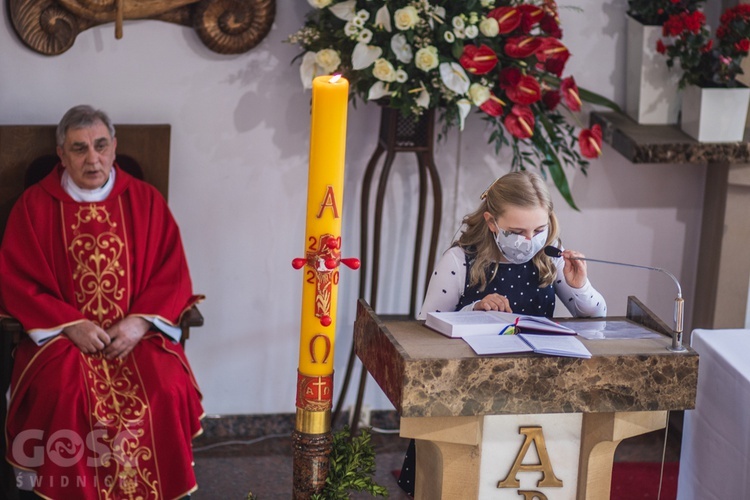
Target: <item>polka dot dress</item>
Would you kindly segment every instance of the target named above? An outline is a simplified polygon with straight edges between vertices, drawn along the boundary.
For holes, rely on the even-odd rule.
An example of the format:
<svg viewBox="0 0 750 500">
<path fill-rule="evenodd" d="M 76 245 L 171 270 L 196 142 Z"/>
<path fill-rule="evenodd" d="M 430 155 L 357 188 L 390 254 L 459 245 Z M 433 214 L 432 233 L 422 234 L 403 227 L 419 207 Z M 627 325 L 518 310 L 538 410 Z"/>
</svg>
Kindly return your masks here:
<svg viewBox="0 0 750 500">
<path fill-rule="evenodd" d="M 538 271 L 532 262 L 517 264 L 500 263 L 490 266 L 487 273 L 488 283 L 484 291 L 480 291 L 477 286 L 469 287 L 469 280 L 472 261 L 467 253 L 467 268 L 465 288 L 456 310 L 460 309 L 492 293 L 496 293 L 507 297 L 514 313 L 538 316 L 553 317 L 555 305 L 555 293 L 552 285 L 540 289 Z"/>
</svg>

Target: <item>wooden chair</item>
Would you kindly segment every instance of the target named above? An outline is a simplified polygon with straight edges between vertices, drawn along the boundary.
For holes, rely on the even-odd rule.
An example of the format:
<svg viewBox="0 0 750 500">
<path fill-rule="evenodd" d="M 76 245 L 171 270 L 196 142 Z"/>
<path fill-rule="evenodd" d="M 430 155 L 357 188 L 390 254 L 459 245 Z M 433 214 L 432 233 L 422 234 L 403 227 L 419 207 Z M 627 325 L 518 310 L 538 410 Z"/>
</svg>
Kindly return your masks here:
<svg viewBox="0 0 750 500">
<path fill-rule="evenodd" d="M 11 208 L 26 188 L 42 179 L 57 163 L 55 133 L 56 125 L 33 126 L 0 126 L 0 240 L 3 236 Z M 128 173 L 155 186 L 166 199 L 168 194 L 169 166 L 170 125 L 116 125 L 117 147 L 117 163 Z M 23 333 L 22 325 L 14 318 L 2 318 L 0 323 L 0 428 L 3 436 L 0 440 L 0 496 L 4 498 L 15 498 L 15 489 L 12 470 L 5 460 L 6 444 L 4 434 L 7 401 L 5 395 L 10 383 L 12 368 L 12 351 Z M 181 343 L 183 347 L 190 334 L 190 328 L 202 326 L 204 321 L 198 309 L 194 306 L 181 318 L 180 327 L 182 331 Z"/>
</svg>

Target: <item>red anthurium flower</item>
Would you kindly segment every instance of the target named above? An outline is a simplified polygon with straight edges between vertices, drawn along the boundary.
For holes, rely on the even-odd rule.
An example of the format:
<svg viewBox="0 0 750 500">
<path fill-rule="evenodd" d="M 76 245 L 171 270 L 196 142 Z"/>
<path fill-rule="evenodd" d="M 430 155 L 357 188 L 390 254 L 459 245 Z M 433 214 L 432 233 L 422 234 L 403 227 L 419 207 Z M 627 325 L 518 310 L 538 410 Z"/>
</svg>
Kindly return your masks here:
<svg viewBox="0 0 750 500">
<path fill-rule="evenodd" d="M 479 108 L 486 113 L 491 116 L 496 117 L 501 115 L 503 111 L 503 102 L 491 92 L 490 94 L 490 98 L 480 105 Z"/>
<path fill-rule="evenodd" d="M 521 59 L 527 58 L 536 52 L 540 45 L 541 41 L 539 38 L 532 36 L 522 36 L 520 37 L 513 37 L 508 39 L 504 48 L 505 54 L 511 57 Z"/>
<path fill-rule="evenodd" d="M 541 89 L 539 84 L 535 78 L 528 75 L 520 76 L 518 83 L 514 86 L 504 89 L 508 98 L 515 103 L 528 105 L 538 101 L 541 99 Z"/>
<path fill-rule="evenodd" d="M 491 48 L 484 44 L 477 48 L 475 45 L 468 44 L 464 46 L 463 53 L 459 60 L 460 65 L 471 73 L 477 75 L 482 75 L 490 72 L 495 66 L 498 60 L 497 56 Z"/>
<path fill-rule="evenodd" d="M 552 37 L 545 37 L 540 39 L 540 45 L 536 53 L 537 59 L 544 64 L 545 70 L 560 77 L 564 70 L 565 65 L 570 56 L 570 53 L 565 45 L 557 39 Z"/>
<path fill-rule="evenodd" d="M 545 60 L 544 67 L 546 71 L 553 74 L 558 77 L 560 77 L 564 71 L 566 62 L 567 62 L 567 57 L 563 59 L 561 58 L 552 58 Z"/>
<path fill-rule="evenodd" d="M 562 30 L 560 26 L 559 22 L 557 18 L 549 14 L 545 14 L 542 18 L 540 22 L 540 28 L 546 33 L 552 37 L 560 39 L 562 36 Z"/>
<path fill-rule="evenodd" d="M 515 87 L 518 85 L 521 79 L 522 75 L 521 71 L 515 67 L 510 66 L 502 69 L 499 73 L 499 83 L 500 87 L 504 90 Z"/>
<path fill-rule="evenodd" d="M 530 138 L 533 134 L 535 122 L 533 112 L 528 106 L 514 105 L 504 120 L 504 124 L 507 130 L 515 137 L 522 139 Z"/>
<path fill-rule="evenodd" d="M 596 124 L 589 129 L 583 129 L 579 135 L 579 144 L 582 155 L 587 158 L 597 158 L 601 156 L 602 152 L 601 148 L 602 144 L 602 131 L 600 125 Z"/>
<path fill-rule="evenodd" d="M 548 110 L 553 111 L 557 106 L 561 100 L 561 96 L 559 91 L 555 90 L 551 90 L 543 93 L 542 97 L 542 101 Z"/>
<path fill-rule="evenodd" d="M 580 111 L 582 102 L 579 95 L 578 88 L 573 77 L 572 76 L 563 80 L 560 87 L 560 90 L 567 106 L 572 111 Z"/>
<path fill-rule="evenodd" d="M 539 24 L 544 14 L 543 10 L 537 6 L 529 4 L 524 4 L 517 6 L 522 15 L 521 22 L 521 29 L 523 33 L 529 33 L 533 27 Z"/>
<path fill-rule="evenodd" d="M 570 54 L 566 46 L 556 38 L 550 37 L 540 38 L 540 43 L 536 53 L 537 59 L 542 62 L 543 62 L 551 58 L 563 58 L 567 60 Z"/>
<path fill-rule="evenodd" d="M 509 33 L 518 27 L 521 22 L 522 14 L 516 7 L 498 7 L 487 13 L 488 17 L 496 19 L 499 26 L 499 34 L 505 34 Z"/>
</svg>

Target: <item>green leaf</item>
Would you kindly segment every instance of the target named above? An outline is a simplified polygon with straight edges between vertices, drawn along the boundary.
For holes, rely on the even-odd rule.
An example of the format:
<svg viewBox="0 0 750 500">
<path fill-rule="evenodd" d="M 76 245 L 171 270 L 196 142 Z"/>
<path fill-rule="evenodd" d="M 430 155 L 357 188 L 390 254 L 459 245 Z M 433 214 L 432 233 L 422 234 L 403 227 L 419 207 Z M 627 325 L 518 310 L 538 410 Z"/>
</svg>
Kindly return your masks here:
<svg viewBox="0 0 750 500">
<path fill-rule="evenodd" d="M 544 137 L 540 133 L 536 133 L 531 137 L 534 144 L 545 156 L 545 163 L 556 187 L 570 207 L 580 212 L 580 209 L 576 206 L 561 162 L 556 151 Z M 552 124 L 542 115 L 541 121 L 547 132 L 552 128 Z"/>
<path fill-rule="evenodd" d="M 618 112 L 622 112 L 621 108 L 616 103 L 601 95 L 588 90 L 579 86 L 578 88 L 579 96 L 583 101 L 591 103 L 591 104 L 603 106 Z M 559 87 L 562 81 L 561 79 L 545 72 L 541 77 L 545 82 Z"/>
</svg>

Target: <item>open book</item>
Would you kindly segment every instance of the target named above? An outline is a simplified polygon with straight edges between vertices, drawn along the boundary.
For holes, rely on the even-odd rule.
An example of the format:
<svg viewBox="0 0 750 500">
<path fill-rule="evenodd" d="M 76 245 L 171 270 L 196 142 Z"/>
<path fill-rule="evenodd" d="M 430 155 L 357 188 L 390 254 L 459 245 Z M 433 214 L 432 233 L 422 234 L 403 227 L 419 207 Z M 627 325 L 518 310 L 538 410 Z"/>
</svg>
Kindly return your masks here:
<svg viewBox="0 0 750 500">
<path fill-rule="evenodd" d="M 425 323 L 426 326 L 444 335 L 454 338 L 462 338 L 468 336 L 494 334 L 523 333 L 552 334 L 577 335 L 574 330 L 556 323 L 548 318 L 493 311 L 457 311 L 455 312 L 438 312 L 428 313 Z"/>
<path fill-rule="evenodd" d="M 511 353 L 533 352 L 546 355 L 590 358 L 592 354 L 577 337 L 565 335 L 552 335 L 521 334 L 517 335 L 481 335 L 469 336 L 464 339 L 478 355 L 504 354 Z"/>
</svg>

